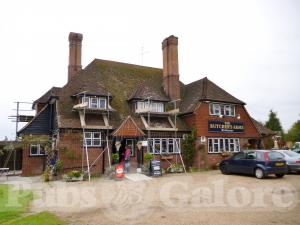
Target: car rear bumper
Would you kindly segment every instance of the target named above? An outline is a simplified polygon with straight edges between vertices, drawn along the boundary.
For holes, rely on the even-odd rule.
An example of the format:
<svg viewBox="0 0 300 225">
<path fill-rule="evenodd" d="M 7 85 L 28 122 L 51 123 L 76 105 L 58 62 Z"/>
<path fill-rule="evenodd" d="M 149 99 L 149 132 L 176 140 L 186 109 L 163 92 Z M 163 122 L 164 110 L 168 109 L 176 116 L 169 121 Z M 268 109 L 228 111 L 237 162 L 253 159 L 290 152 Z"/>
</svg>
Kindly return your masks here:
<svg viewBox="0 0 300 225">
<path fill-rule="evenodd" d="M 288 171 L 287 167 L 275 168 L 271 167 L 273 168 L 268 168 L 265 170 L 266 174 L 266 175 L 275 174 L 287 174 L 288 172 Z"/>
<path fill-rule="evenodd" d="M 288 165 L 289 170 L 291 171 L 300 172 L 300 165 Z"/>
</svg>

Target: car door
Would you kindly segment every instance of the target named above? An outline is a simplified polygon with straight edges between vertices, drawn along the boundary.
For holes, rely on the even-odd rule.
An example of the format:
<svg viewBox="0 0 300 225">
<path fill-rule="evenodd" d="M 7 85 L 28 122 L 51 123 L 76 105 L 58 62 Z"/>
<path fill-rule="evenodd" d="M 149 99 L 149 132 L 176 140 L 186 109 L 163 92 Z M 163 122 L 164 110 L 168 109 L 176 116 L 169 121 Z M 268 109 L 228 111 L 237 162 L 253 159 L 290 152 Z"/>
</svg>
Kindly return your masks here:
<svg viewBox="0 0 300 225">
<path fill-rule="evenodd" d="M 229 164 L 228 165 L 229 171 L 235 173 L 242 173 L 241 170 L 241 168 L 246 157 L 246 155 L 244 151 L 243 151 L 241 152 L 240 152 L 233 156 Z"/>
<path fill-rule="evenodd" d="M 243 173 L 249 174 L 253 174 L 254 169 L 256 165 L 257 155 L 256 156 L 256 151 L 248 151 L 246 154 L 246 156 L 243 162 L 242 168 L 241 169 L 245 172 Z"/>
</svg>

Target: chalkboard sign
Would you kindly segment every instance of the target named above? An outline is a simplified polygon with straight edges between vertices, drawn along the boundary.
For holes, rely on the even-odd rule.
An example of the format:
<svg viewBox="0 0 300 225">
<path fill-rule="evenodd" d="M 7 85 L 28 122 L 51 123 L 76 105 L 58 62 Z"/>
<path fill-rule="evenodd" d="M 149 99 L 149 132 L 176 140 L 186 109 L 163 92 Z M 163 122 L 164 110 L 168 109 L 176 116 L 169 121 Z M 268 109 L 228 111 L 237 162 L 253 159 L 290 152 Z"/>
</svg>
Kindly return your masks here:
<svg viewBox="0 0 300 225">
<path fill-rule="evenodd" d="M 153 176 L 162 176 L 161 163 L 159 160 L 151 160 L 150 163 L 150 175 Z"/>
</svg>

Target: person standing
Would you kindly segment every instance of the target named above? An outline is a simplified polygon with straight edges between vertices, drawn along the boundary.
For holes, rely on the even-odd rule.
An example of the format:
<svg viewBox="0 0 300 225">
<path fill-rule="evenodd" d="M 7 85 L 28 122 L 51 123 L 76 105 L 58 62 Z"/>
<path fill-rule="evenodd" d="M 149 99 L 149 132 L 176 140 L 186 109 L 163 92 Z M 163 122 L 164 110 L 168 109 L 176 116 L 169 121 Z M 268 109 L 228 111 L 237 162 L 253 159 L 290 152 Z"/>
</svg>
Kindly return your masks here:
<svg viewBox="0 0 300 225">
<path fill-rule="evenodd" d="M 125 173 L 129 173 L 130 171 L 130 160 L 131 152 L 129 147 L 127 145 L 125 148 L 125 166 L 124 164 L 125 169 Z"/>
</svg>

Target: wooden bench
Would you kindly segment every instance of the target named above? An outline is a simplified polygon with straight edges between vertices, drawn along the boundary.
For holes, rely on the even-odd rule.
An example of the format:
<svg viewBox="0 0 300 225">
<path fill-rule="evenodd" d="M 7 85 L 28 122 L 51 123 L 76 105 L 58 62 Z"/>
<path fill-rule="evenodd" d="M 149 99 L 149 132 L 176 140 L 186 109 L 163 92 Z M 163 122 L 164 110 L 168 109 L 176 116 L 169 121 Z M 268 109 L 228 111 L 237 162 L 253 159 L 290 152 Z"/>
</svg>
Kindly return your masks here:
<svg viewBox="0 0 300 225">
<path fill-rule="evenodd" d="M 8 175 L 7 177 L 9 170 L 9 168 L 0 168 L 0 176 L 6 176 L 6 180 L 8 180 Z"/>
</svg>

